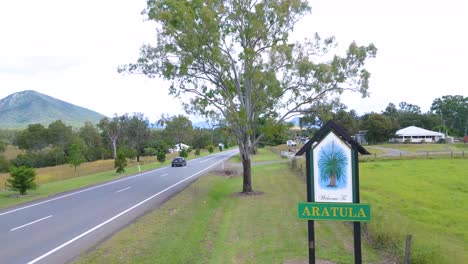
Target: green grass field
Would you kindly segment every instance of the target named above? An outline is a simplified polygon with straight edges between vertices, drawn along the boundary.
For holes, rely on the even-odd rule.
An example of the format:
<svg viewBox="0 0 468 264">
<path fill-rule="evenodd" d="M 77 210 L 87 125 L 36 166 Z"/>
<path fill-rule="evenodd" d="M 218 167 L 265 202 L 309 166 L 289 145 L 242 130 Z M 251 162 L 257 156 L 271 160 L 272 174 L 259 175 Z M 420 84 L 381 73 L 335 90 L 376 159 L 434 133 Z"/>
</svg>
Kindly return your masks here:
<svg viewBox="0 0 468 264">
<path fill-rule="evenodd" d="M 375 145 L 371 145 L 368 147 L 372 150 L 374 146 L 395 149 L 407 152 L 437 152 L 464 151 L 468 151 L 468 144 L 459 143 L 453 144 L 431 144 L 389 144 Z M 369 146 L 363 146 L 366 148 Z M 374 153 L 373 151 L 370 152 Z M 379 154 L 381 153 L 376 153 Z"/>
<path fill-rule="evenodd" d="M 467 160 L 409 160 L 362 163 L 360 167 L 361 201 L 372 204 L 372 220 L 369 225 L 369 231 L 377 246 L 386 247 L 401 255 L 402 253 L 406 234 L 413 234 L 413 240 L 412 263 L 468 263 L 468 203 L 468 184 L 467 180 L 468 164 Z"/>
<path fill-rule="evenodd" d="M 241 190 L 242 182 L 241 176 L 229 177 L 212 174 L 202 177 L 190 187 L 170 200 L 159 209 L 145 216 L 104 243 L 93 252 L 82 257 L 77 263 L 190 263 L 282 263 L 287 260 L 307 260 L 307 222 L 297 218 L 297 202 L 305 200 L 306 193 L 304 181 L 293 173 L 285 163 L 253 165 L 253 182 L 255 191 L 265 192 L 261 195 L 239 197 L 235 194 Z M 344 223 L 316 222 L 317 258 L 331 260 L 337 263 L 353 263 L 352 230 Z M 364 246 L 363 254 L 365 263 L 380 263 L 380 259 L 370 247 Z M 267 158 L 256 157 L 266 161 Z M 278 156 L 271 156 L 276 160 Z"/>
</svg>

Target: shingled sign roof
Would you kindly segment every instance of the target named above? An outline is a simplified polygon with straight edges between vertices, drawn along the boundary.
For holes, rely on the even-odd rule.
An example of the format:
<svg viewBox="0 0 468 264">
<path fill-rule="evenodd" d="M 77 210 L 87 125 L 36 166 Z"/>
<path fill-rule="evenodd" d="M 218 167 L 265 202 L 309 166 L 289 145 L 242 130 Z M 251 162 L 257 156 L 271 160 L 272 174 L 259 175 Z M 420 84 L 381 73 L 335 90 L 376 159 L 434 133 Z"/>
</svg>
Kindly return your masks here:
<svg viewBox="0 0 468 264">
<path fill-rule="evenodd" d="M 352 148 L 357 150 L 361 154 L 371 154 L 362 146 L 350 137 L 348 133 L 344 129 L 334 122 L 330 120 L 315 134 L 313 138 L 306 143 L 296 154 L 296 156 L 302 156 L 306 151 L 311 149 L 314 143 L 319 141 L 323 139 L 327 135 L 329 131 L 332 131 L 344 141 L 351 145 Z"/>
</svg>

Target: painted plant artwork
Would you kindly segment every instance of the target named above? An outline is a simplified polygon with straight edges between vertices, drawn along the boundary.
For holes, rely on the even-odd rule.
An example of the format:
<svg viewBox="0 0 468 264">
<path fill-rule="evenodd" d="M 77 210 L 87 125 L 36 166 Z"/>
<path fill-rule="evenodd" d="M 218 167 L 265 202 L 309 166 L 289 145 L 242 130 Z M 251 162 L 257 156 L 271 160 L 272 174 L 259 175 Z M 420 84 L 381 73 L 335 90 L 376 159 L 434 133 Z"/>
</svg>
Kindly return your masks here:
<svg viewBox="0 0 468 264">
<path fill-rule="evenodd" d="M 318 164 L 320 176 L 320 186 L 333 189 L 336 188 L 345 188 L 347 183 L 346 181 L 348 170 L 347 171 L 348 162 L 348 158 L 344 150 L 337 144 L 333 141 L 332 141 L 320 149 L 318 160 Z"/>
</svg>

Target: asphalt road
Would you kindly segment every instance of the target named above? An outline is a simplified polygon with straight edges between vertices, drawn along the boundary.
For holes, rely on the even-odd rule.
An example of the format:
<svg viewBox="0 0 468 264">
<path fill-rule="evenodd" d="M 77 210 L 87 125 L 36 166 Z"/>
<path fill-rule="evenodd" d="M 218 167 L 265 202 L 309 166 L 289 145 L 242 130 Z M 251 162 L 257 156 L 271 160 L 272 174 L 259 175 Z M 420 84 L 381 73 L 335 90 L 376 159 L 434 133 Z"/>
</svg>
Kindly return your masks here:
<svg viewBox="0 0 468 264">
<path fill-rule="evenodd" d="M 78 258 L 81 253 L 91 249 L 99 243 L 147 212 L 156 208 L 173 195 L 186 187 L 204 173 L 220 165 L 238 151 L 227 151 L 216 154 L 188 161 L 187 166 L 174 168 L 168 167 L 157 169 L 103 184 L 56 196 L 30 204 L 0 211 L 0 264 L 66 263 Z"/>
</svg>

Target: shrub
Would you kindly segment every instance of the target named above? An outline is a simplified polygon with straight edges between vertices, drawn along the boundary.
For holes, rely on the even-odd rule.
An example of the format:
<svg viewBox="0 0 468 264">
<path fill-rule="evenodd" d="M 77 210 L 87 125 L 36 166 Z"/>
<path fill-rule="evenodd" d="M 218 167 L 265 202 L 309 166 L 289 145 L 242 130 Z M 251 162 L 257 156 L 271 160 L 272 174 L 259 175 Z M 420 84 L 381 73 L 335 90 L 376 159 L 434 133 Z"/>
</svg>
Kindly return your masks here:
<svg viewBox="0 0 468 264">
<path fill-rule="evenodd" d="M 404 143 L 407 144 L 411 143 L 411 139 L 406 139 L 405 138 Z"/>
<path fill-rule="evenodd" d="M 119 173 L 124 173 L 125 171 L 125 167 L 127 166 L 127 162 L 126 157 L 124 153 L 125 152 L 119 151 L 116 158 L 114 162 L 114 168 L 117 168 L 116 172 Z"/>
<path fill-rule="evenodd" d="M 200 156 L 200 149 L 196 148 L 198 149 L 196 149 L 194 154 L 197 156 Z"/>
<path fill-rule="evenodd" d="M 21 167 L 13 167 L 10 169 L 10 173 L 11 177 L 7 179 L 7 186 L 8 186 L 10 190 L 17 191 L 22 195 L 26 194 L 28 190 L 37 188 L 37 184 L 35 182 L 35 178 L 36 174 L 34 170 L 34 169 L 23 166 L 19 166 Z"/>
<path fill-rule="evenodd" d="M 162 163 L 163 162 L 166 160 L 166 155 L 165 151 L 161 150 L 157 153 L 157 160 Z"/>
<path fill-rule="evenodd" d="M 159 153 L 156 149 L 151 147 L 146 147 L 148 148 L 144 148 L 143 154 L 146 156 L 149 156 L 158 155 Z"/>
<path fill-rule="evenodd" d="M 210 146 L 207 146 L 207 148 L 210 154 L 214 152 L 214 147 L 212 145 L 208 145 Z"/>
<path fill-rule="evenodd" d="M 185 149 L 181 149 L 180 153 L 179 151 L 179 156 L 182 157 L 187 158 L 188 156 L 188 151 Z"/>
<path fill-rule="evenodd" d="M 441 138 L 436 142 L 439 144 L 445 144 L 446 142 L 446 140 L 442 138 Z"/>
</svg>

